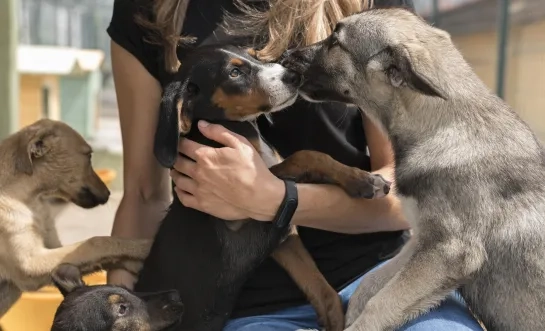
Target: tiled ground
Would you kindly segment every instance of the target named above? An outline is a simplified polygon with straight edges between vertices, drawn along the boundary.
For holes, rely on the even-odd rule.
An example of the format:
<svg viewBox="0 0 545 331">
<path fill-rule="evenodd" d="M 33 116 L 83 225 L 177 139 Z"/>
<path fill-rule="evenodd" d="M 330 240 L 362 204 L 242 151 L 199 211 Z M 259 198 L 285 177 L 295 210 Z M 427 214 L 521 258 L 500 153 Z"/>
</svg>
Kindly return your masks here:
<svg viewBox="0 0 545 331">
<path fill-rule="evenodd" d="M 106 205 L 87 210 L 78 207 L 74 205 L 68 206 L 59 216 L 57 222 L 57 227 L 59 231 L 61 242 L 65 245 L 83 240 L 93 236 L 110 235 L 111 229 L 117 206 L 118 206 L 122 196 L 121 191 L 113 191 L 109 201 Z"/>
</svg>

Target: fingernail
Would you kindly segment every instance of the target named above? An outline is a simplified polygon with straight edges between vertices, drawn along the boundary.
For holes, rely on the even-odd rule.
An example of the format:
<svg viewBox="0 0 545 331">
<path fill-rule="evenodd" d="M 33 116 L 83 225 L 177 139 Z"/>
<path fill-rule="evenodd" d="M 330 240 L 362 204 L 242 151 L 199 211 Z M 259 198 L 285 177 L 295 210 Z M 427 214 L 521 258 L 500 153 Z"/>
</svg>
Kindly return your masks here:
<svg viewBox="0 0 545 331">
<path fill-rule="evenodd" d="M 201 119 L 198 123 L 199 128 L 200 127 L 204 127 L 202 128 L 209 126 L 210 124 L 209 122 L 202 120 Z"/>
</svg>

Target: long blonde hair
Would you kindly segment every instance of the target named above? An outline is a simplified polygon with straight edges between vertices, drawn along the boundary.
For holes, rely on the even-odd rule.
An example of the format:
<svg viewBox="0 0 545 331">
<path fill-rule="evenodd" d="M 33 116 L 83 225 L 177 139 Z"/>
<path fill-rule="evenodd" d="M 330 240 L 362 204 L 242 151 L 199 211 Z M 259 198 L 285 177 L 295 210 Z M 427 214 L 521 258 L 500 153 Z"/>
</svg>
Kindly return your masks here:
<svg viewBox="0 0 545 331">
<path fill-rule="evenodd" d="M 275 61 L 289 47 L 305 46 L 325 39 L 332 31 L 337 22 L 343 18 L 361 11 L 372 5 L 372 0 L 269 0 L 269 6 L 265 10 L 255 8 L 241 0 L 235 0 L 235 4 L 243 15 L 225 15 L 224 27 L 229 34 L 248 37 L 254 35 L 254 42 L 264 45 L 257 52 L 258 58 L 264 61 Z M 138 23 L 149 31 L 146 41 L 163 46 L 166 70 L 170 72 L 176 71 L 180 65 L 176 52 L 177 48 L 182 44 L 193 42 L 192 36 L 180 36 L 187 9 L 190 0 L 154 0 L 152 19 L 138 15 L 136 19 Z"/>
</svg>

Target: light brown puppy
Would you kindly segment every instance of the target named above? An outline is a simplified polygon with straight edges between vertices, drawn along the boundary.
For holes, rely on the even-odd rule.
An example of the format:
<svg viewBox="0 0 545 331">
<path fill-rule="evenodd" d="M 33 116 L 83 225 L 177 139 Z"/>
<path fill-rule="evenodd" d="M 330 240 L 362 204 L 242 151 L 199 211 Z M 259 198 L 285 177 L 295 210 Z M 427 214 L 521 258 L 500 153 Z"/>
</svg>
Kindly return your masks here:
<svg viewBox="0 0 545 331">
<path fill-rule="evenodd" d="M 149 253 L 151 241 L 145 240 L 126 240 L 109 237 L 94 237 L 82 242 L 62 247 L 54 222 L 57 211 L 71 201 L 82 208 L 91 208 L 107 202 L 110 192 L 94 171 L 91 164 L 92 149 L 78 133 L 64 123 L 50 120 L 41 120 L 12 135 L 0 143 L 0 318 L 20 296 L 22 291 L 33 291 L 51 282 L 51 271 L 61 263 L 70 263 L 79 267 L 82 273 L 89 273 L 115 265 L 137 273 L 136 267 Z"/>
</svg>

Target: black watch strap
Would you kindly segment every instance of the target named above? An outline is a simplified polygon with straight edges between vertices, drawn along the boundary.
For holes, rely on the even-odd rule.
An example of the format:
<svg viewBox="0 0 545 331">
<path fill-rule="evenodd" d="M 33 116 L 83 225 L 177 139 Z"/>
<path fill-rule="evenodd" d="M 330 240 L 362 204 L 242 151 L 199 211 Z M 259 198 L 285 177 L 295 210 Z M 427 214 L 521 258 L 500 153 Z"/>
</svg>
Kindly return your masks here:
<svg viewBox="0 0 545 331">
<path fill-rule="evenodd" d="M 278 210 L 276 215 L 272 221 L 275 227 L 280 228 L 285 228 L 290 225 L 293 216 L 297 208 L 298 204 L 298 193 L 295 181 L 288 180 L 284 180 L 285 186 L 285 195 L 283 200 Z"/>
</svg>

